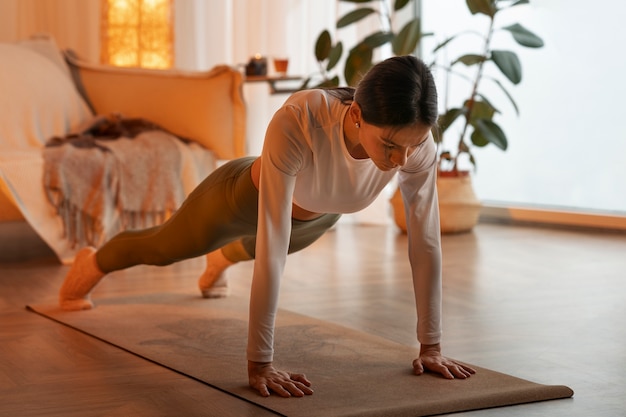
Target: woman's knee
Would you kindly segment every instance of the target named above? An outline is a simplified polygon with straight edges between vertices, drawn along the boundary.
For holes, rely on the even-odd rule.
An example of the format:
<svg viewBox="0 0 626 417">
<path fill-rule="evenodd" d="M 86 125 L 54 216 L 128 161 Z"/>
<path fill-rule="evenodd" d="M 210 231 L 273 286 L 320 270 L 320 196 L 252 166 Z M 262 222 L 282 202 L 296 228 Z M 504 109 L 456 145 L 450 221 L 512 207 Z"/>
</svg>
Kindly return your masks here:
<svg viewBox="0 0 626 417">
<path fill-rule="evenodd" d="M 233 241 L 222 247 L 222 252 L 225 257 L 230 261 L 235 263 L 254 259 L 255 255 L 255 246 L 254 248 L 256 238 L 245 237 L 240 239 Z"/>
<path fill-rule="evenodd" d="M 316 219 L 308 221 L 292 220 L 292 233 L 288 252 L 293 253 L 308 247 L 316 241 L 335 225 L 341 215 L 339 214 L 326 214 Z"/>
</svg>

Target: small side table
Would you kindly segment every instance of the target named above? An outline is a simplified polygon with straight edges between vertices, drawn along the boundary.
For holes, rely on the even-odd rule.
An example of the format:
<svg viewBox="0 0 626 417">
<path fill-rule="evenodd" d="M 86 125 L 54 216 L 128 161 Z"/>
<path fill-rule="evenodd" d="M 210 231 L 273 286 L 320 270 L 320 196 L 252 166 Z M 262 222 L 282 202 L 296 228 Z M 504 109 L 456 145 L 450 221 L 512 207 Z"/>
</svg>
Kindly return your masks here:
<svg viewBox="0 0 626 417">
<path fill-rule="evenodd" d="M 289 84 L 291 84 L 295 81 L 303 81 L 303 78 L 299 76 L 248 76 L 244 75 L 244 82 L 265 82 L 269 84 L 270 90 L 270 94 L 289 94 L 300 90 L 300 88 L 286 87 L 281 88 L 276 84 L 287 81 L 293 82 Z"/>
</svg>

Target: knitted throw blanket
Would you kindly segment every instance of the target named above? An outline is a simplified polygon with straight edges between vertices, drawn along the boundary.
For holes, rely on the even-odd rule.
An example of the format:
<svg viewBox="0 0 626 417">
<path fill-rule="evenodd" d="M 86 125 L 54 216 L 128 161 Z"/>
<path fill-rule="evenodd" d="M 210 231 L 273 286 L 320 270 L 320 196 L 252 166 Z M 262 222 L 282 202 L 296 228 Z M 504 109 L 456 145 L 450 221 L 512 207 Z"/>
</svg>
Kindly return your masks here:
<svg viewBox="0 0 626 417">
<path fill-rule="evenodd" d="M 183 140 L 144 119 L 125 119 L 115 115 L 97 117 L 77 133 L 51 139 L 44 149 L 44 187 L 47 197 L 55 208 L 63 223 L 65 235 L 73 247 L 86 245 L 99 246 L 120 230 L 149 227 L 162 223 L 179 207 L 185 196 L 180 178 L 182 163 L 179 147 L 176 141 Z"/>
</svg>

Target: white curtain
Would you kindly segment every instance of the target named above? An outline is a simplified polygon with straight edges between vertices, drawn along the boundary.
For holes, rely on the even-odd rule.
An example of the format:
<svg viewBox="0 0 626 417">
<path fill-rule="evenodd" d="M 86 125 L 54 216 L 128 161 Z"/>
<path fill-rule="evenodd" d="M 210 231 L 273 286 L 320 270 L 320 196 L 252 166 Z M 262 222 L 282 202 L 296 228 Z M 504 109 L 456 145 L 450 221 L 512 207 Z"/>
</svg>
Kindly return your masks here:
<svg viewBox="0 0 626 417">
<path fill-rule="evenodd" d="M 99 62 L 100 0 L 0 0 L 0 41 L 11 42 L 26 38 L 41 33 L 51 34 L 61 48 L 73 49 L 83 58 L 93 62 Z"/>
</svg>

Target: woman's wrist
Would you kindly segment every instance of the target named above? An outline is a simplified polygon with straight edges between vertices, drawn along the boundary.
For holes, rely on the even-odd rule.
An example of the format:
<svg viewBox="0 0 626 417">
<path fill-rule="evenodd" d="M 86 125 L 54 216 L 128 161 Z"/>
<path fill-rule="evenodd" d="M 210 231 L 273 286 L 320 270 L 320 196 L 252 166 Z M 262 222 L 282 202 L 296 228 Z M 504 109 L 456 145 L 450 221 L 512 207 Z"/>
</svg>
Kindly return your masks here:
<svg viewBox="0 0 626 417">
<path fill-rule="evenodd" d="M 261 369 L 267 367 L 271 367 L 273 362 L 257 362 L 249 360 L 248 361 L 248 370 L 256 370 Z"/>
<path fill-rule="evenodd" d="M 420 355 L 427 353 L 431 353 L 435 352 L 437 353 L 441 353 L 441 346 L 440 342 L 435 344 L 421 344 L 420 349 Z"/>
</svg>

